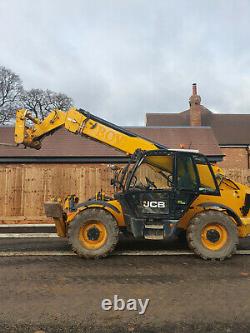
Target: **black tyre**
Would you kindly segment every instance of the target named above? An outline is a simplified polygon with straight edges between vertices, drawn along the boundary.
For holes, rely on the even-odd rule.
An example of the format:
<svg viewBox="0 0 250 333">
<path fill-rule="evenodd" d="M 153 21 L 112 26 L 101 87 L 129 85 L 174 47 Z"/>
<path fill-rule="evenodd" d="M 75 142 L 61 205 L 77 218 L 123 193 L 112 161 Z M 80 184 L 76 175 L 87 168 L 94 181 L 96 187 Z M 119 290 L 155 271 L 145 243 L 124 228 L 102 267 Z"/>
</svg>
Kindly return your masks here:
<svg viewBox="0 0 250 333">
<path fill-rule="evenodd" d="M 213 259 L 223 260 L 226 258 L 231 257 L 233 253 L 235 253 L 238 242 L 238 236 L 236 224 L 232 220 L 229 216 L 222 212 L 210 210 L 201 213 L 195 216 L 190 222 L 189 226 L 187 230 L 187 239 L 189 247 L 193 250 L 195 254 L 206 260 Z"/>
<path fill-rule="evenodd" d="M 111 253 L 115 247 L 118 241 L 119 228 L 118 227 L 116 221 L 111 214 L 102 209 L 93 208 L 91 209 L 87 209 L 82 212 L 69 224 L 68 231 L 68 238 L 74 252 L 75 252 L 80 256 L 86 258 L 92 258 L 94 259 L 104 257 Z"/>
</svg>

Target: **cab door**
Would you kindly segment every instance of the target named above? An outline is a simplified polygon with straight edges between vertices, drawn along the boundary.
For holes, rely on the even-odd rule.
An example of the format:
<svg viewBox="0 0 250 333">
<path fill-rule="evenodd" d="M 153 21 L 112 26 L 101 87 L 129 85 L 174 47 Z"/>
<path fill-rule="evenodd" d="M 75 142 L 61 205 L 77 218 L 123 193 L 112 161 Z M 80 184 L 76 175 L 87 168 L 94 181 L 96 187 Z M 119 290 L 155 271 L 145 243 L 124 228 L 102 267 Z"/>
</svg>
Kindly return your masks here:
<svg viewBox="0 0 250 333">
<path fill-rule="evenodd" d="M 137 218 L 150 219 L 171 219 L 173 214 L 175 194 L 175 153 L 167 151 L 164 152 L 160 151 L 148 152 L 137 164 L 134 169 L 128 182 L 126 190 L 123 194 L 127 206 L 132 214 Z"/>
<path fill-rule="evenodd" d="M 180 153 L 176 152 L 176 180 L 175 201 L 174 210 L 173 214 L 177 220 L 181 218 L 189 207 L 199 194 L 199 179 L 197 171 L 192 155 L 187 153 Z"/>
<path fill-rule="evenodd" d="M 175 203 L 174 214 L 176 219 L 180 219 L 196 198 L 200 195 L 219 195 L 220 191 L 211 166 L 206 157 L 200 154 L 187 154 L 180 152 L 176 154 L 176 180 Z"/>
</svg>

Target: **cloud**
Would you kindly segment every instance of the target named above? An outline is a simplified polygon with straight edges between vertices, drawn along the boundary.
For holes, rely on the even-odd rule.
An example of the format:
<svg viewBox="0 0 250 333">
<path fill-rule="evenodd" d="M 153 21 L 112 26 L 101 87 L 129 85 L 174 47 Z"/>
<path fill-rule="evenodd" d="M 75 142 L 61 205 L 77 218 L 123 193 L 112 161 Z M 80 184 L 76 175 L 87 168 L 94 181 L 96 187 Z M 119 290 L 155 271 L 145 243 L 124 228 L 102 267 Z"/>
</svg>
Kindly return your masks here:
<svg viewBox="0 0 250 333">
<path fill-rule="evenodd" d="M 0 64 L 10 68 L 20 75 L 26 88 L 46 88 L 66 93 L 73 98 L 77 106 L 87 109 L 93 113 L 121 125 L 144 125 L 145 112 L 178 112 L 188 108 L 188 99 L 191 93 L 191 83 L 197 82 L 203 104 L 217 112 L 226 113 L 242 113 L 249 112 L 250 100 L 250 48 L 248 43 L 250 28 L 249 14 L 250 6 L 249 1 L 217 0 L 184 0 L 170 1 L 160 0 L 154 1 L 150 0 L 76 0 L 72 1 L 60 0 L 0 0 L 0 28 L 2 32 L 0 40 Z"/>
</svg>

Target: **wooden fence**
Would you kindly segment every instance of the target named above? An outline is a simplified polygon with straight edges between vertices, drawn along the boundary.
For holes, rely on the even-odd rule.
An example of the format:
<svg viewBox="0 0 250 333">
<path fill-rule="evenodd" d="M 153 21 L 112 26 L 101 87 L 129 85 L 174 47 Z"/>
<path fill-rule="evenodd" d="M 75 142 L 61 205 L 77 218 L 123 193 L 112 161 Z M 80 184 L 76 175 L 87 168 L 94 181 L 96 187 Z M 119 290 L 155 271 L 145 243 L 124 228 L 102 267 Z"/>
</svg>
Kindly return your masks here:
<svg viewBox="0 0 250 333">
<path fill-rule="evenodd" d="M 110 180 L 112 176 L 111 170 L 104 164 L 93 165 L 51 164 L 44 164 L 22 165 L 1 165 L 0 168 L 0 223 L 23 223 L 27 222 L 32 223 L 45 222 L 49 222 L 44 215 L 43 202 L 49 200 L 53 197 L 59 197 L 63 198 L 68 194 L 77 194 L 80 198 L 80 200 L 84 200 L 94 195 L 98 190 L 102 189 L 108 194 L 112 194 L 112 188 L 110 184 Z"/>
<path fill-rule="evenodd" d="M 112 188 L 109 181 L 112 177 L 112 171 L 108 168 L 106 164 L 87 164 L 83 165 L 61 164 L 35 164 L 15 165 L 0 165 L 0 223 L 29 223 L 50 222 L 44 215 L 43 202 L 51 199 L 51 197 L 59 197 L 63 198 L 68 194 L 77 194 L 81 201 L 89 198 L 94 195 L 98 190 L 102 189 L 108 194 L 112 194 Z M 250 185 L 250 170 L 227 169 L 226 173 L 229 177 L 239 182 Z"/>
</svg>

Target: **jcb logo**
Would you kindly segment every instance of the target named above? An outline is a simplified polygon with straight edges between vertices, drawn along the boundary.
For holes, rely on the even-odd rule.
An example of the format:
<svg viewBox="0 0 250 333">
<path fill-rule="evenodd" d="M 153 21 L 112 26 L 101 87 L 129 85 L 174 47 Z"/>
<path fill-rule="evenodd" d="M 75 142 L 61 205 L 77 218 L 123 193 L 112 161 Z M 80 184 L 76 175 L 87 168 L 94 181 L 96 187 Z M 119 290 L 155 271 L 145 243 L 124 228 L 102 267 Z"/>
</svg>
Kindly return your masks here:
<svg viewBox="0 0 250 333">
<path fill-rule="evenodd" d="M 165 208 L 166 206 L 165 202 L 161 201 L 143 201 L 143 207 L 148 208 Z"/>
</svg>

